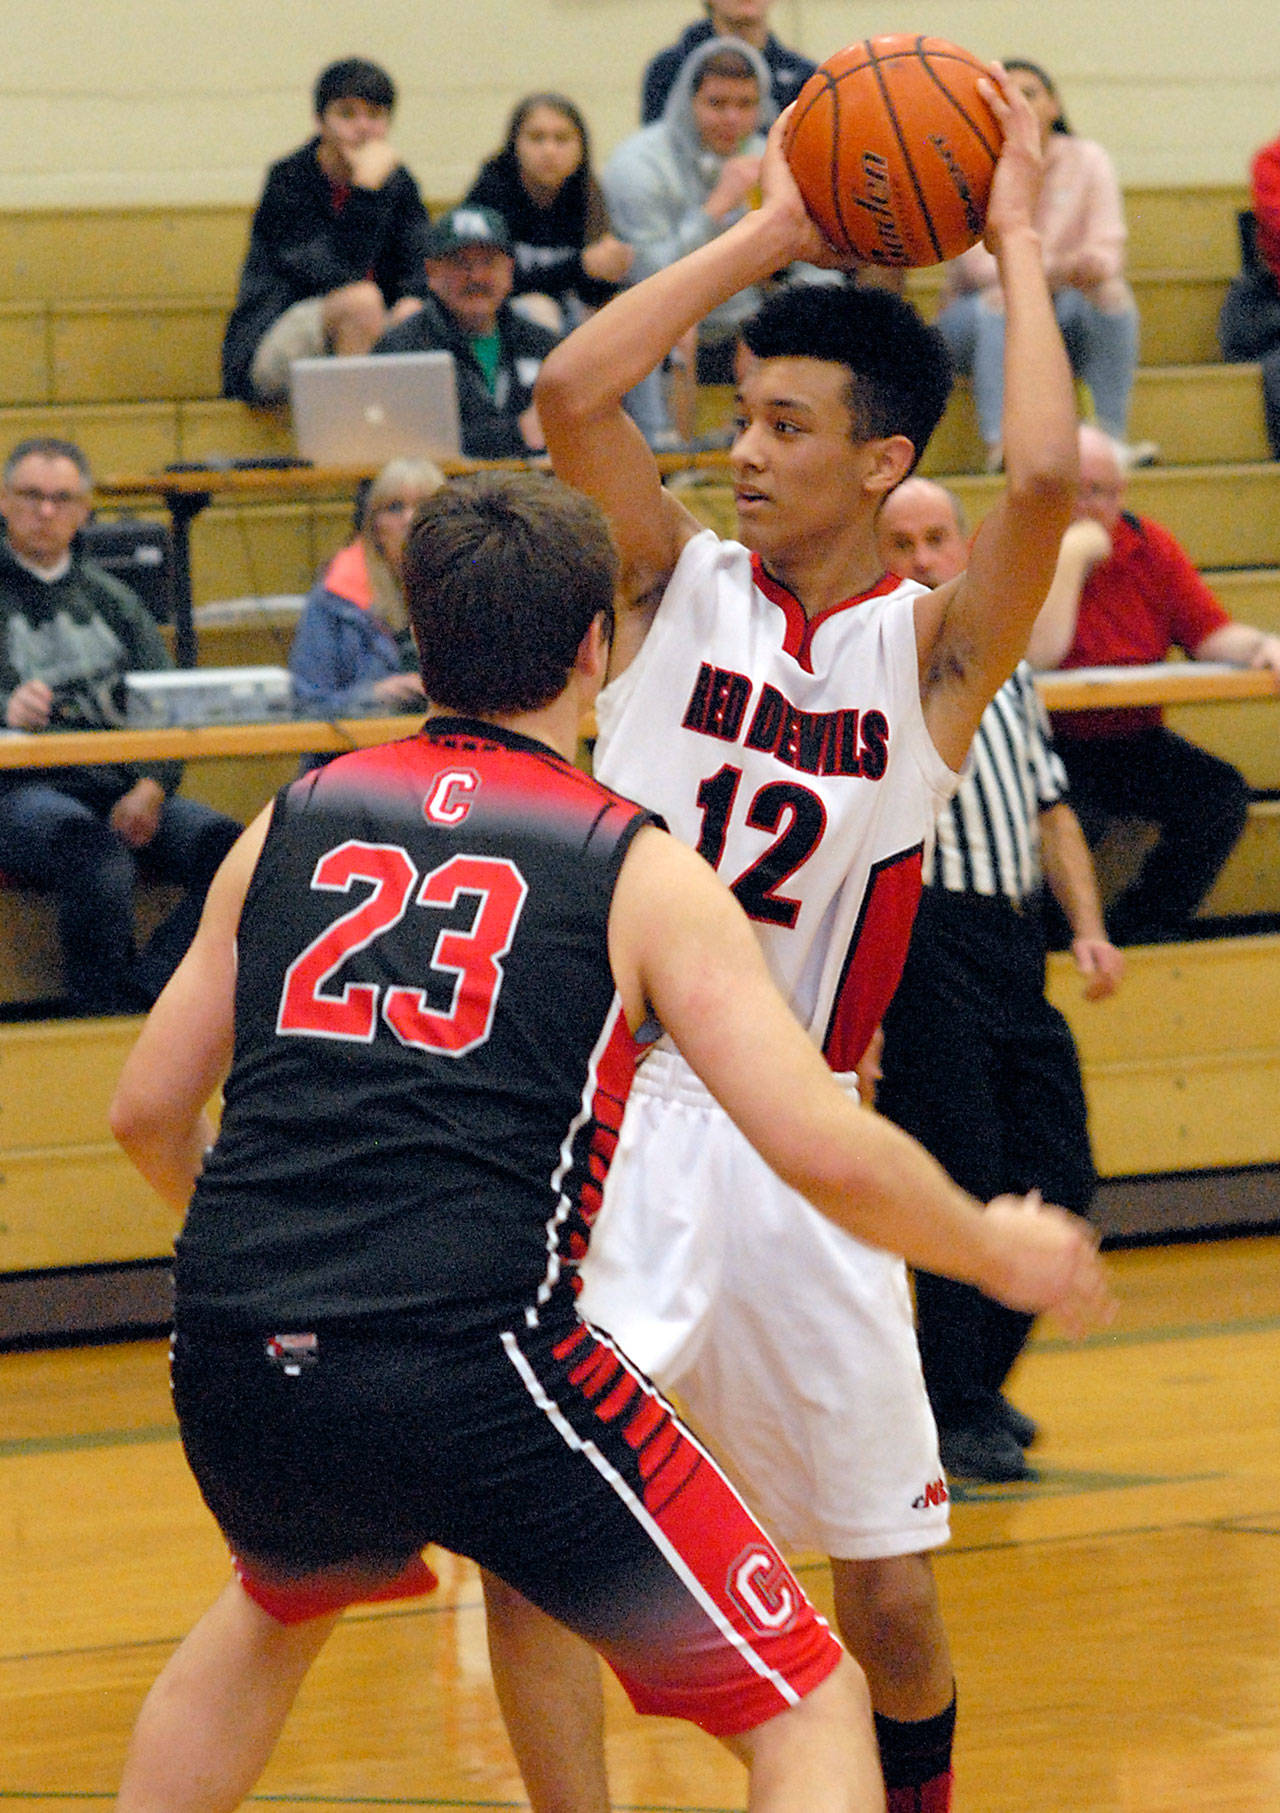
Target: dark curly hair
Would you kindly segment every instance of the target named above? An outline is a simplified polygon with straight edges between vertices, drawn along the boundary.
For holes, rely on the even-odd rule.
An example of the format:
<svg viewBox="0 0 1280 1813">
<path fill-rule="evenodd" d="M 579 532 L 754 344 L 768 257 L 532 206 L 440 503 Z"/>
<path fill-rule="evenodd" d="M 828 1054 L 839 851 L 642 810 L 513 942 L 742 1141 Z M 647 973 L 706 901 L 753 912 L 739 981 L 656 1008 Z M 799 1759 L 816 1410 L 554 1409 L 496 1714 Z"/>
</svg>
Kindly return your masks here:
<svg viewBox="0 0 1280 1813">
<path fill-rule="evenodd" d="M 848 282 L 837 284 L 793 282 L 774 290 L 743 326 L 740 336 L 750 352 L 760 358 L 805 357 L 844 365 L 849 373 L 847 396 L 853 441 L 903 435 L 912 442 L 918 460 L 945 409 L 953 379 L 951 359 L 940 332 L 926 323 L 909 303 L 892 292 Z"/>
</svg>

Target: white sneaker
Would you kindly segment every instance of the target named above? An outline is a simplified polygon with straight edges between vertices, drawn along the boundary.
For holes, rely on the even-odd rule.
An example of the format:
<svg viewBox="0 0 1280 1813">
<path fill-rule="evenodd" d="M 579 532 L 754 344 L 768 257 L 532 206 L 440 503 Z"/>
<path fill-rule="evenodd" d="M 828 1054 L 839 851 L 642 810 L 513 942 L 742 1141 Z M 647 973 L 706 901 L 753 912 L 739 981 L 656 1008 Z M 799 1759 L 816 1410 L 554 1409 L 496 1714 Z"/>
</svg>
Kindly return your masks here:
<svg viewBox="0 0 1280 1813">
<path fill-rule="evenodd" d="M 1160 458 L 1160 446 L 1152 440 L 1143 440 L 1132 444 L 1117 442 L 1117 450 L 1123 467 L 1127 470 L 1156 464 Z"/>
</svg>

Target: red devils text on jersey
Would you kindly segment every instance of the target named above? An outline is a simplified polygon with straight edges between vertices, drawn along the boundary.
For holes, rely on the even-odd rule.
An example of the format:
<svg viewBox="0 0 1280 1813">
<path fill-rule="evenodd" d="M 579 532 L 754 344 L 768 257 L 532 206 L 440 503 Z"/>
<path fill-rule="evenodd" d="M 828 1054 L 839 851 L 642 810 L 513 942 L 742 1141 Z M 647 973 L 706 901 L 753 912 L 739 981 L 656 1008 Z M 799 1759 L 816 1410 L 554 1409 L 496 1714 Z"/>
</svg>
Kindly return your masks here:
<svg viewBox="0 0 1280 1813">
<path fill-rule="evenodd" d="M 711 859 L 753 920 L 773 975 L 835 1070 L 855 1067 L 900 974 L 919 891 L 923 848 L 954 777 L 934 748 L 921 709 L 912 584 L 889 581 L 812 619 L 741 547 L 704 533 L 686 544 L 638 657 L 598 700 L 598 769 L 607 782 L 662 812 L 672 830 Z M 946 1540 L 946 1504 L 923 1505 L 923 1484 L 940 1476 L 936 1436 L 922 1380 L 903 1263 L 864 1246 L 824 1219 L 769 1171 L 675 1052 L 659 1051 L 643 1063 L 582 1280 L 581 1311 L 681 1400 L 785 1542 L 856 1560 L 910 1553 Z"/>
<path fill-rule="evenodd" d="M 754 922 L 775 979 L 836 1070 L 855 1068 L 897 982 L 919 896 L 922 856 L 941 805 L 957 783 L 930 740 L 921 708 L 913 603 L 921 587 L 893 579 L 812 619 L 746 549 L 706 531 L 686 544 L 639 655 L 598 700 L 597 772 L 607 784 L 661 812 L 672 831 L 711 860 Z"/>
<path fill-rule="evenodd" d="M 184 1308 L 250 1323 L 307 1327 L 325 1318 L 404 1314 L 445 1331 L 503 1325 L 564 1289 L 586 1242 L 633 1071 L 635 1051 L 612 982 L 605 939 L 613 886 L 632 836 L 649 818 L 528 738 L 460 720 L 435 720 L 421 736 L 341 758 L 283 790 L 244 905 L 239 934 L 235 1048 L 220 1136 L 199 1182 L 178 1248 L 178 1292 Z"/>
</svg>

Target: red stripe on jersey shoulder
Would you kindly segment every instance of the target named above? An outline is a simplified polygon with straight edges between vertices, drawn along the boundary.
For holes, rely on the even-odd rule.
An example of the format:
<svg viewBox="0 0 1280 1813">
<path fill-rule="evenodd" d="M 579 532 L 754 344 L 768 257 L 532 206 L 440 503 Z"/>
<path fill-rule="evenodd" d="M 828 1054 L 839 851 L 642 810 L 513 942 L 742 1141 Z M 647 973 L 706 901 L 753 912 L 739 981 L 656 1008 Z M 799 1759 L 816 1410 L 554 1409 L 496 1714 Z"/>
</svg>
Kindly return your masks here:
<svg viewBox="0 0 1280 1813">
<path fill-rule="evenodd" d="M 511 803 L 523 800 L 553 814 L 561 811 L 589 822 L 607 819 L 619 810 L 629 818 L 639 809 L 547 746 L 521 736 L 495 728 L 492 738 L 480 738 L 472 731 L 444 722 L 440 728 L 426 726 L 420 736 L 446 759 L 464 756 L 469 747 L 489 756 L 492 777 L 502 782 Z"/>
<path fill-rule="evenodd" d="M 758 553 L 752 552 L 753 579 L 757 589 L 783 612 L 785 620 L 783 647 L 806 671 L 812 671 L 811 654 L 813 636 L 820 625 L 839 613 L 852 609 L 864 602 L 893 592 L 902 582 L 897 576 L 887 573 L 868 591 L 849 597 L 829 607 L 812 619 L 808 618 L 799 600 L 786 586 L 767 572 Z"/>
</svg>

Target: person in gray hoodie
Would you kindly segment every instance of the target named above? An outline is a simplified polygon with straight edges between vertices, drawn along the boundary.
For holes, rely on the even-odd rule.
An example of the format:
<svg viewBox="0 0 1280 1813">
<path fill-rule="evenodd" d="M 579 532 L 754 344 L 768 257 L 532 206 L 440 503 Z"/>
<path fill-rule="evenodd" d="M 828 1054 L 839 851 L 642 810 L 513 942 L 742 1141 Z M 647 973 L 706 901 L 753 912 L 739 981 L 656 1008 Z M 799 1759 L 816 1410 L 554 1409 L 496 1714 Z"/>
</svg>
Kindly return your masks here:
<svg viewBox="0 0 1280 1813">
<path fill-rule="evenodd" d="M 758 182 L 765 132 L 775 113 L 768 66 L 755 48 L 736 38 L 712 38 L 687 57 L 658 122 L 642 128 L 617 147 L 600 177 L 616 233 L 636 250 L 630 281 L 639 282 L 717 236 L 747 212 Z M 730 381 L 738 325 L 758 306 L 762 294 L 754 285 L 720 305 L 701 323 L 697 336 L 698 375 L 705 381 Z M 652 445 L 676 440 L 661 370 L 630 392 L 627 407 Z"/>
</svg>

